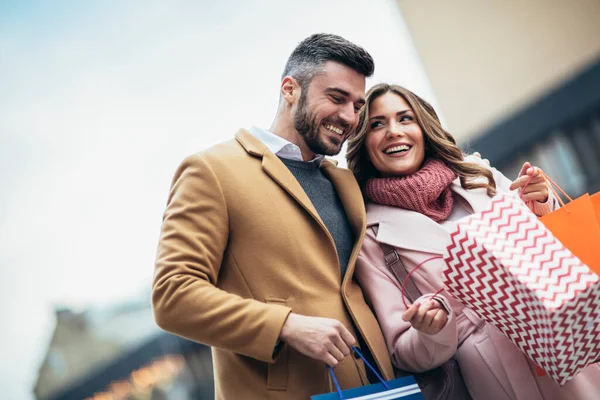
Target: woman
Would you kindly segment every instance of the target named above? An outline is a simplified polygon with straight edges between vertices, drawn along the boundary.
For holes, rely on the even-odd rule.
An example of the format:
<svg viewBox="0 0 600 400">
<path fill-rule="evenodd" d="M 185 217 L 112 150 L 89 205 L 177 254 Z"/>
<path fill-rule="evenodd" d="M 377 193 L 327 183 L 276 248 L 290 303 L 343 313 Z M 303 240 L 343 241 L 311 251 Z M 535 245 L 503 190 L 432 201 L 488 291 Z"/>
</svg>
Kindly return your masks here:
<svg viewBox="0 0 600 400">
<path fill-rule="evenodd" d="M 571 400 L 600 398 L 600 366 L 594 363 L 561 388 L 541 371 L 511 342 L 499 331 L 445 292 L 441 292 L 434 301 L 431 296 L 442 287 L 443 259 L 433 259 L 420 267 L 409 276 L 424 295 L 407 308 L 402 300 L 401 284 L 386 265 L 380 242 L 393 246 L 407 270 L 411 270 L 426 260 L 441 254 L 449 241 L 449 233 L 460 218 L 484 209 L 490 204 L 490 198 L 499 191 L 521 196 L 538 216 L 548 213 L 557 206 L 537 168 L 525 163 L 517 180 L 511 181 L 477 157 L 464 158 L 453 137 L 443 129 L 433 108 L 417 95 L 400 86 L 379 84 L 368 91 L 356 134 L 350 139 L 347 154 L 348 164 L 362 188 L 367 202 L 367 234 L 356 268 L 356 275 L 377 315 L 395 366 L 403 371 L 420 372 L 435 368 L 454 356 L 460 365 L 465 382 L 473 399 L 522 399 L 527 400 L 550 399 Z"/>
</svg>

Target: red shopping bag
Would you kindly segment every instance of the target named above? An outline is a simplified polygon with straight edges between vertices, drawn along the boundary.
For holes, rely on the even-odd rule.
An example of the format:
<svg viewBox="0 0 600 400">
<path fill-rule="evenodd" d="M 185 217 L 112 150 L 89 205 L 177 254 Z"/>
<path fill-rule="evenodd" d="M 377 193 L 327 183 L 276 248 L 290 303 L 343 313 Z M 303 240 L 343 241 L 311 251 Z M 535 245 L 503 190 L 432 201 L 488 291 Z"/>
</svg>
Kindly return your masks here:
<svg viewBox="0 0 600 400">
<path fill-rule="evenodd" d="M 569 201 L 566 205 L 553 189 L 555 196 L 561 203 L 562 207 L 540 218 L 541 222 L 547 227 L 560 242 L 595 272 L 600 276 L 600 192 L 592 196 L 585 194 L 573 200 L 553 181 L 542 172 L 549 184 L 550 188 L 554 187 L 565 195 Z"/>
<path fill-rule="evenodd" d="M 451 243 L 445 251 L 444 258 L 447 265 L 444 274 L 444 281 L 448 291 L 503 333 L 554 380 L 560 385 L 565 384 L 587 366 L 600 358 L 600 277 L 563 245 L 527 207 L 520 199 L 509 194 L 499 194 L 493 198 L 489 209 L 469 216 L 458 221 L 456 228 L 451 234 Z"/>
</svg>

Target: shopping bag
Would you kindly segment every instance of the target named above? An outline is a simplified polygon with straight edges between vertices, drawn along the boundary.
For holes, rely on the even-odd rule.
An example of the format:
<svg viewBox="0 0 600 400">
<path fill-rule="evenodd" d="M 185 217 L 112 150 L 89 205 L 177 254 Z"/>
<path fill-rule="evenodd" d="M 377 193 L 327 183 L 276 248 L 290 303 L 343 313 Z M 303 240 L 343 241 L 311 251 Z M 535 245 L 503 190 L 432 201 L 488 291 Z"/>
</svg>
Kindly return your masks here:
<svg viewBox="0 0 600 400">
<path fill-rule="evenodd" d="M 550 188 L 554 187 L 570 200 L 565 205 L 557 193 L 553 190 L 555 196 L 561 203 L 562 207 L 541 217 L 542 222 L 553 234 L 557 239 L 591 269 L 600 275 L 600 192 L 592 196 L 585 194 L 573 200 L 545 174 L 540 171 L 548 183 Z"/>
<path fill-rule="evenodd" d="M 591 196 L 591 200 L 592 204 L 596 217 L 598 223 L 600 224 L 600 192 Z"/>
<path fill-rule="evenodd" d="M 388 381 L 385 381 L 364 357 L 356 347 L 351 348 L 364 362 L 366 367 L 370 369 L 377 377 L 380 381 L 380 383 L 345 390 L 341 390 L 332 368 L 328 367 L 332 380 L 336 388 L 335 392 L 311 396 L 311 400 L 391 400 L 395 399 L 412 400 L 423 400 L 424 398 L 418 385 L 413 376 L 408 376 Z"/>
<path fill-rule="evenodd" d="M 449 292 L 502 332 L 557 383 L 562 386 L 588 365 L 596 361 L 600 355 L 600 278 L 558 240 L 527 207 L 520 199 L 509 194 L 499 194 L 492 199 L 489 209 L 469 216 L 459 221 L 444 254 L 444 259 L 447 265 L 444 271 L 444 282 Z"/>
</svg>

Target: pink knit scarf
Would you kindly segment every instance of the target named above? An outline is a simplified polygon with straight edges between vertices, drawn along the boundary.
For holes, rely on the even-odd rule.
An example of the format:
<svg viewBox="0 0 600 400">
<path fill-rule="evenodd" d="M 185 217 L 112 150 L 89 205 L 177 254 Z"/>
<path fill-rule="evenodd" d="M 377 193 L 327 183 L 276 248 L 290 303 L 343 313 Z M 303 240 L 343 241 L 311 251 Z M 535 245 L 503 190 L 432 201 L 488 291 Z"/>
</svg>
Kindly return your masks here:
<svg viewBox="0 0 600 400">
<path fill-rule="evenodd" d="M 411 175 L 399 177 L 379 178 L 372 178 L 367 181 L 365 192 L 368 199 L 379 204 L 391 205 L 421 213 L 438 222 L 448 219 L 453 207 L 453 198 L 449 185 L 456 177 L 453 171 L 442 161 L 435 159 L 428 159 L 419 171 Z"/>
</svg>

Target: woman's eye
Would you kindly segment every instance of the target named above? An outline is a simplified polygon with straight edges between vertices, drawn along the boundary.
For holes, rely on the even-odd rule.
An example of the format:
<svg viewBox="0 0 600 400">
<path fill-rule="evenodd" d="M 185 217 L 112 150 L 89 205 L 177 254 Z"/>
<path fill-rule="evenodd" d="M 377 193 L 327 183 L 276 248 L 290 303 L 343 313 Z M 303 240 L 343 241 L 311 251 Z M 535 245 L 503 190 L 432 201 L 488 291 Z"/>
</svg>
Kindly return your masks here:
<svg viewBox="0 0 600 400">
<path fill-rule="evenodd" d="M 402 122 L 406 122 L 411 121 L 413 120 L 412 116 L 408 115 L 405 115 L 401 117 L 399 121 Z"/>
<path fill-rule="evenodd" d="M 381 122 L 377 121 L 370 124 L 370 126 L 371 129 L 374 129 L 380 126 L 381 126 Z"/>
</svg>

